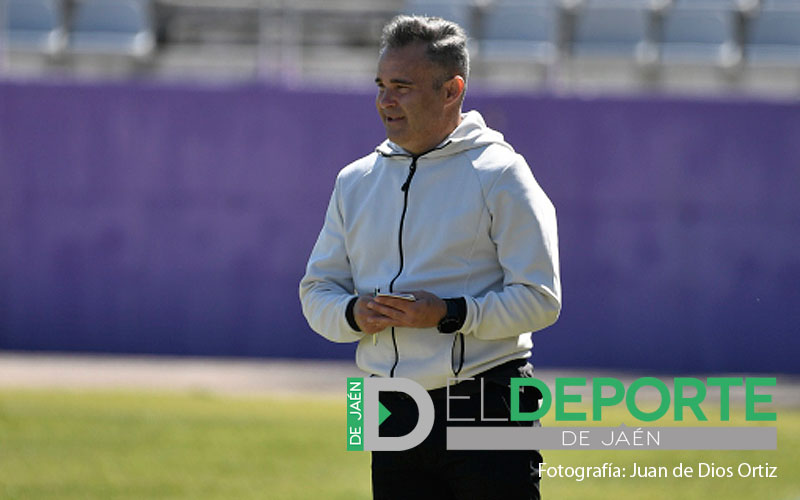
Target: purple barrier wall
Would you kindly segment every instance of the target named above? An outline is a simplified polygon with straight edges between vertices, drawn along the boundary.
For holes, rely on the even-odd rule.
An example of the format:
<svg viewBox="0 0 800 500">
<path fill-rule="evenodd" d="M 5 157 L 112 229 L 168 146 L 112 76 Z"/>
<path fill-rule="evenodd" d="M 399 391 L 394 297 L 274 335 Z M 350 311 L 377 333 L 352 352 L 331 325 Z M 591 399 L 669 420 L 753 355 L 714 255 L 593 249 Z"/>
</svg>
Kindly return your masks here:
<svg viewBox="0 0 800 500">
<path fill-rule="evenodd" d="M 296 288 L 321 223 L 336 171 L 372 148 L 383 138 L 370 93 L 344 93 L 260 87 L 210 87 L 145 84 L 17 84 L 0 82 L 0 349 L 246 356 L 352 357 L 353 345 L 332 345 L 311 332 L 302 318 Z M 558 208 L 565 303 L 559 324 L 535 336 L 537 365 L 629 368 L 669 371 L 735 371 L 800 372 L 795 356 L 800 350 L 800 200 L 800 103 L 603 98 L 591 99 L 521 95 L 471 95 L 465 107 L 476 108 L 524 154 Z"/>
</svg>

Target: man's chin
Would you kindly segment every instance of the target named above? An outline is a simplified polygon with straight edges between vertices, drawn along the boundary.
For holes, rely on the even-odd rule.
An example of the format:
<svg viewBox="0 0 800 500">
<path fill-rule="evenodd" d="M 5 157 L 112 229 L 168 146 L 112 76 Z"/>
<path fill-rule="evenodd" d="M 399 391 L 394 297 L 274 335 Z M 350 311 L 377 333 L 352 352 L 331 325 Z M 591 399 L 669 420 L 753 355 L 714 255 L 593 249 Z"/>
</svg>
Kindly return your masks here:
<svg viewBox="0 0 800 500">
<path fill-rule="evenodd" d="M 386 128 L 387 138 L 392 142 L 397 145 L 402 147 L 405 142 L 405 135 L 400 133 L 395 129 L 393 129 L 387 126 Z"/>
</svg>

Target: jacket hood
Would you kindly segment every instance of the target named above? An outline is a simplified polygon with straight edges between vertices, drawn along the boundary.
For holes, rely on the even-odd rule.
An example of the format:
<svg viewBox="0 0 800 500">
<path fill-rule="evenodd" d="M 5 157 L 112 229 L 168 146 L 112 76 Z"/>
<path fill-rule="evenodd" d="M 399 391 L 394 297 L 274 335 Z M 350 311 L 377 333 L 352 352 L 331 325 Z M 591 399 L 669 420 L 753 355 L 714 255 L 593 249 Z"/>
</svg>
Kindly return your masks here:
<svg viewBox="0 0 800 500">
<path fill-rule="evenodd" d="M 435 148 L 429 152 L 424 154 L 425 158 L 433 159 L 451 156 L 472 149 L 484 147 L 493 144 L 501 145 L 513 151 L 512 147 L 504 140 L 504 136 L 499 132 L 488 128 L 482 116 L 478 111 L 473 110 L 462 114 L 462 121 L 447 138 Z M 377 152 L 384 156 L 400 156 L 407 157 L 412 156 L 409 152 L 387 139 L 376 148 Z"/>
</svg>

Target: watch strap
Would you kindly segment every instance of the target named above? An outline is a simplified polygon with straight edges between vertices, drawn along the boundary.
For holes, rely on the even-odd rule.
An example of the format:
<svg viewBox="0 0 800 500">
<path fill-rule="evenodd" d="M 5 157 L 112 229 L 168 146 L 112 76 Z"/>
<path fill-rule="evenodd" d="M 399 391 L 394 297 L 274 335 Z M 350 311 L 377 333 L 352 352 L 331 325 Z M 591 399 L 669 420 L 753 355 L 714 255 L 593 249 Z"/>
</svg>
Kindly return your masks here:
<svg viewBox="0 0 800 500">
<path fill-rule="evenodd" d="M 467 308 L 465 298 L 461 297 L 456 298 L 448 298 L 444 299 L 447 309 L 446 314 L 439 323 L 437 327 L 440 333 L 453 333 L 459 330 L 463 325 L 466 319 Z"/>
<path fill-rule="evenodd" d="M 346 308 L 345 315 L 347 321 L 350 327 L 357 332 L 362 332 L 356 321 L 354 315 L 354 308 L 356 303 L 358 299 L 358 296 L 354 296 L 348 303 Z"/>
</svg>

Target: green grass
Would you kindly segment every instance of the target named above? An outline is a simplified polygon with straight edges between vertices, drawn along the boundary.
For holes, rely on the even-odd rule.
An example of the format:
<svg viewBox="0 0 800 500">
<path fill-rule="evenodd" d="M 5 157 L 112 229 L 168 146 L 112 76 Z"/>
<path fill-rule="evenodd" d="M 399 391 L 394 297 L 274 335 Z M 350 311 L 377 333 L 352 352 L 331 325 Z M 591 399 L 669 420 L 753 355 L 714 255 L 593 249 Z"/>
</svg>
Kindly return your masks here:
<svg viewBox="0 0 800 500">
<path fill-rule="evenodd" d="M 345 451 L 345 407 L 343 398 L 330 399 L 221 397 L 204 394 L 161 393 L 18 391 L 0 390 L 0 499 L 309 499 L 369 499 L 369 453 Z M 800 500 L 800 410 L 778 410 L 778 451 L 705 451 L 544 451 L 546 461 L 552 465 L 602 465 L 605 461 L 629 468 L 634 463 L 672 468 L 679 464 L 692 465 L 702 462 L 734 467 L 743 462 L 778 465 L 779 479 L 707 478 L 679 479 L 608 479 L 590 478 L 580 482 L 569 478 L 544 479 L 542 486 L 544 499 L 725 499 L 754 498 L 772 500 Z M 603 425 L 615 425 L 622 413 L 610 413 Z M 740 418 L 731 424 L 744 425 Z"/>
<path fill-rule="evenodd" d="M 369 454 L 345 452 L 343 400 L 229 398 L 197 394 L 69 393 L 57 392 L 1 391 L 0 396 L 0 499 L 19 499 L 307 499 L 312 491 L 321 499 L 369 498 Z"/>
</svg>

